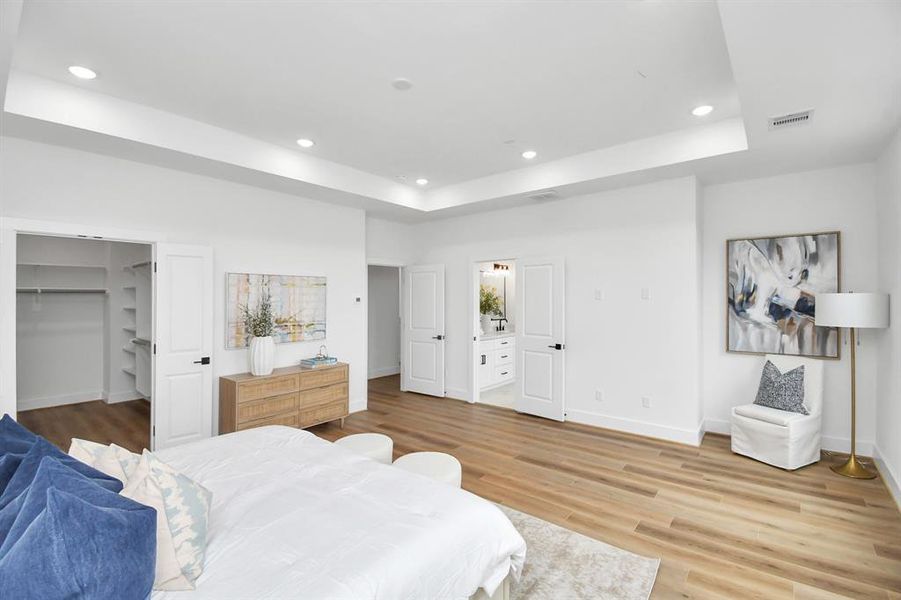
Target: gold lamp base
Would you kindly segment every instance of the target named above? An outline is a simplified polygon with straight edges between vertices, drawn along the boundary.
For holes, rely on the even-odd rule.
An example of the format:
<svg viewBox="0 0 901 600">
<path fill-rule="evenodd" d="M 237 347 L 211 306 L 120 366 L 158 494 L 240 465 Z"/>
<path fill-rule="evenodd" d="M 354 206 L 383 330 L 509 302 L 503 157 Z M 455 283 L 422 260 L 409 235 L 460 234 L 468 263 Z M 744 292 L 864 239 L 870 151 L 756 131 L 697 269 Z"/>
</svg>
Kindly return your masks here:
<svg viewBox="0 0 901 600">
<path fill-rule="evenodd" d="M 831 470 L 840 475 L 857 479 L 873 479 L 877 477 L 877 472 L 859 461 L 855 455 L 851 454 L 847 461 L 841 464 L 831 465 Z"/>
</svg>

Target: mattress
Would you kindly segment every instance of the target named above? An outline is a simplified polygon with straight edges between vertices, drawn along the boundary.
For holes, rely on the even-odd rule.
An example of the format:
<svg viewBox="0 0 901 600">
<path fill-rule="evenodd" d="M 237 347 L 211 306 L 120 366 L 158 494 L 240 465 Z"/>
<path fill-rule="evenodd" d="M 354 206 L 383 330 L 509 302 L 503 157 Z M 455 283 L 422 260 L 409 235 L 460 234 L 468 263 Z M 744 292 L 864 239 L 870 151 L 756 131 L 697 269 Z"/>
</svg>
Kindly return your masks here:
<svg viewBox="0 0 901 600">
<path fill-rule="evenodd" d="M 481 588 L 491 594 L 508 574 L 519 575 L 525 559 L 526 543 L 497 506 L 461 489 L 370 460 L 300 429 L 275 426 L 246 430 L 160 451 L 156 456 L 208 488 L 213 494 L 205 568 L 193 592 L 154 592 L 152 600 L 253 598 L 410 599 L 467 598 Z"/>
</svg>

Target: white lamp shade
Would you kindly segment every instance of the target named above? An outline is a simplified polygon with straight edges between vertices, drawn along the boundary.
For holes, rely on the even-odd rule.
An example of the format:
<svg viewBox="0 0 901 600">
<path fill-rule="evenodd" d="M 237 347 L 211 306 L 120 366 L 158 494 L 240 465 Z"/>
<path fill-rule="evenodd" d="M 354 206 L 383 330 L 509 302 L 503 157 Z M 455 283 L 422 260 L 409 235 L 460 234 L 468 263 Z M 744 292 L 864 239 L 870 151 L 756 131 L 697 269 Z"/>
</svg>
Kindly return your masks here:
<svg viewBox="0 0 901 600">
<path fill-rule="evenodd" d="M 816 326 L 867 328 L 885 328 L 889 326 L 889 298 L 888 294 L 872 293 L 820 293 L 815 296 L 815 322 Z"/>
</svg>

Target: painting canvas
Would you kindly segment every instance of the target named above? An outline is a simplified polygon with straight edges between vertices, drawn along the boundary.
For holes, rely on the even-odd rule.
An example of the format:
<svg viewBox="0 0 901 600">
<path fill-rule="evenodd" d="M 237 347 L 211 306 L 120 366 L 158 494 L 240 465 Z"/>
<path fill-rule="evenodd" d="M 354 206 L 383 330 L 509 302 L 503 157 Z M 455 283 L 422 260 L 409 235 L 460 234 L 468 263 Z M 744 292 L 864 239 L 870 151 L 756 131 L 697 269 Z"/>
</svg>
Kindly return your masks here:
<svg viewBox="0 0 901 600">
<path fill-rule="evenodd" d="M 817 293 L 838 293 L 840 286 L 840 232 L 828 232 L 775 237 L 727 240 L 727 350 L 733 352 L 782 354 L 824 358 L 839 358 L 839 337 L 837 328 L 818 327 L 814 324 Z"/>
<path fill-rule="evenodd" d="M 275 317 L 275 343 L 286 343 L 326 339 L 326 277 L 235 273 L 228 273 L 227 278 L 227 314 L 226 347 L 230 349 L 247 347 L 250 339 L 245 335 L 241 307 L 246 306 L 255 307 L 264 293 L 268 292 L 271 296 L 273 313 Z"/>
</svg>

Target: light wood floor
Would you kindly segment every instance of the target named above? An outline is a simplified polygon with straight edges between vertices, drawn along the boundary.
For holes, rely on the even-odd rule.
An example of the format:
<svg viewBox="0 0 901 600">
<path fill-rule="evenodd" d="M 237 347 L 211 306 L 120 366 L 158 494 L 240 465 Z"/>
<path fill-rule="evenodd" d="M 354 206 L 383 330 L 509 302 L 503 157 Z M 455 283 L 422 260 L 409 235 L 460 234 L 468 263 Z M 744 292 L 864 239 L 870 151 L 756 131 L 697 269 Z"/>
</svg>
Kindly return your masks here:
<svg viewBox="0 0 901 600">
<path fill-rule="evenodd" d="M 652 598 L 760 598 L 764 599 L 901 598 L 901 515 L 881 481 L 853 481 L 836 476 L 828 468 L 830 459 L 791 474 L 733 454 L 726 436 L 707 435 L 700 449 L 571 423 L 562 424 L 514 413 L 509 410 L 400 392 L 397 376 L 370 381 L 369 410 L 349 416 L 343 431 L 335 423 L 313 428 L 314 433 L 331 440 L 353 433 L 375 430 L 393 437 L 396 455 L 423 450 L 448 451 L 463 462 L 463 487 L 474 493 L 623 548 L 663 559 Z"/>
<path fill-rule="evenodd" d="M 150 430 L 150 403 L 144 400 L 136 400 L 112 404 L 99 400 L 88 402 L 19 412 L 17 419 L 23 426 L 44 437 L 64 451 L 68 451 L 72 437 L 80 438 L 105 444 L 114 443 L 139 454 L 144 448 L 149 446 Z"/>
</svg>

